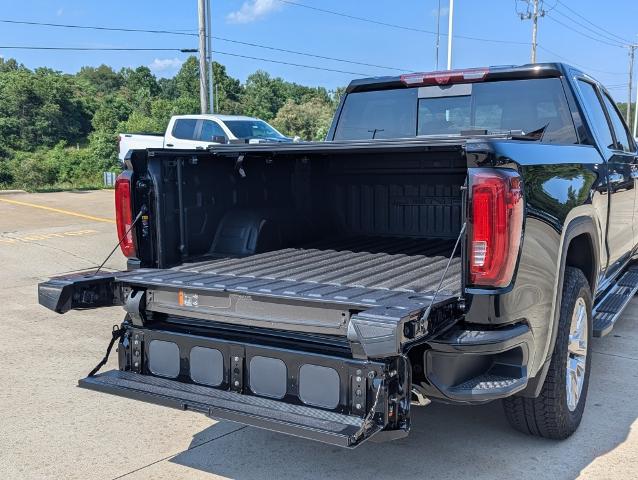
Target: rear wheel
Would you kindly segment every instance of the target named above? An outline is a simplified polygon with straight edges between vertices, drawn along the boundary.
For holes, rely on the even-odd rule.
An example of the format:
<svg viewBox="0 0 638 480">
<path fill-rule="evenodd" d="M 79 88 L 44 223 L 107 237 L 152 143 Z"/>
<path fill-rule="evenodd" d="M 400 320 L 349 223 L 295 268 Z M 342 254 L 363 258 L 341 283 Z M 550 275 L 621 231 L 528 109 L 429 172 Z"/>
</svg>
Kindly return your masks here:
<svg viewBox="0 0 638 480">
<path fill-rule="evenodd" d="M 566 267 L 560 316 L 556 341 L 548 372 L 540 394 L 537 398 L 529 398 L 514 396 L 503 400 L 506 418 L 514 428 L 525 433 L 555 439 L 563 439 L 569 437 L 578 427 L 582 419 L 588 388 L 590 369 L 590 352 L 592 325 L 592 296 L 588 282 L 581 270 L 570 267 Z"/>
</svg>

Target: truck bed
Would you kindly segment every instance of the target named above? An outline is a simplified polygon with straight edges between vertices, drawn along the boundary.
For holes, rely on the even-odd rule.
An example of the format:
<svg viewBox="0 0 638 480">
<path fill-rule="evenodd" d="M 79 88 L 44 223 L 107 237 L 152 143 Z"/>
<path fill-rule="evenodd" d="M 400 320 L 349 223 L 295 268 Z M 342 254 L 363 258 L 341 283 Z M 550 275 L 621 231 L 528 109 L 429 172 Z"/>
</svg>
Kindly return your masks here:
<svg viewBox="0 0 638 480">
<path fill-rule="evenodd" d="M 454 241 L 445 239 L 425 239 L 355 236 L 351 237 L 324 240 L 299 247 L 272 251 L 241 258 L 207 259 L 182 265 L 173 269 L 178 271 L 278 281 L 282 280 L 335 286 L 423 293 L 435 291 L 454 245 Z M 441 289 L 448 295 L 459 295 L 461 290 L 461 259 L 457 255 L 452 261 Z"/>
<path fill-rule="evenodd" d="M 416 315 L 432 303 L 432 299 L 454 246 L 454 241 L 447 239 L 429 239 L 351 236 L 344 238 L 326 239 L 297 247 L 270 251 L 241 258 L 204 258 L 167 269 L 142 269 L 118 273 L 115 279 L 127 287 L 146 289 L 146 310 L 163 314 L 267 328 L 285 329 L 316 334 L 345 335 L 350 317 L 356 311 L 382 318 L 385 325 L 398 325 L 406 318 Z M 433 306 L 438 308 L 455 301 L 461 292 L 461 257 L 454 256 Z"/>
</svg>

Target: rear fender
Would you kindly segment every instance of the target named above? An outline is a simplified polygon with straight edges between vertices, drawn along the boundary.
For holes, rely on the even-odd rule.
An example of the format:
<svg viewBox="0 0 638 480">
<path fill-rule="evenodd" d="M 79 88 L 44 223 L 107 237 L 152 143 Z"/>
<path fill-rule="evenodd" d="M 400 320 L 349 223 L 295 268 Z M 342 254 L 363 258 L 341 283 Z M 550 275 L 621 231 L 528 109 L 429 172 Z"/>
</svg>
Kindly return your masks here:
<svg viewBox="0 0 638 480">
<path fill-rule="evenodd" d="M 535 377 L 531 378 L 526 389 L 520 395 L 528 397 L 538 397 L 548 371 L 549 364 L 556 340 L 561 306 L 563 283 L 568 250 L 573 239 L 583 234 L 589 235 L 593 246 L 593 274 L 591 279 L 592 293 L 596 291 L 596 283 L 598 278 L 600 255 L 600 236 L 593 218 L 587 215 L 582 215 L 571 219 L 563 231 L 560 248 L 560 255 L 558 260 L 556 282 L 554 290 L 555 294 L 553 303 L 551 321 L 547 323 L 550 330 L 545 347 L 543 357 L 545 361 Z"/>
</svg>

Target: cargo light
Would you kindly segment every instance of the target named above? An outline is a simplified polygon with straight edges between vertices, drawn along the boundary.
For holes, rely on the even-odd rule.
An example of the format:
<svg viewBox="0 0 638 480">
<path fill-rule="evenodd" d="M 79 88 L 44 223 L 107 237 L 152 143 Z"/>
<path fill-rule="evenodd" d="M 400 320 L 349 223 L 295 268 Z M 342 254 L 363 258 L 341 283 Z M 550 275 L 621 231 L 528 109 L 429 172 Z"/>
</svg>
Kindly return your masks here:
<svg viewBox="0 0 638 480">
<path fill-rule="evenodd" d="M 118 176 L 115 183 L 115 207 L 117 232 L 118 238 L 122 252 L 126 257 L 134 257 L 136 254 L 136 249 L 134 243 L 133 233 L 131 228 L 133 220 L 132 210 L 131 181 L 131 172 L 125 171 Z"/>
<path fill-rule="evenodd" d="M 408 86 L 429 85 L 445 85 L 453 83 L 465 83 L 478 82 L 484 80 L 489 72 L 489 68 L 476 68 L 460 70 L 438 71 L 407 74 L 401 75 L 400 81 Z"/>
<path fill-rule="evenodd" d="M 518 256 L 522 232 L 523 212 L 523 201 L 520 176 L 515 172 L 510 170 L 477 168 L 470 170 L 470 193 L 468 254 L 470 266 L 470 274 L 469 283 L 476 286 L 507 287 L 511 282 Z"/>
</svg>

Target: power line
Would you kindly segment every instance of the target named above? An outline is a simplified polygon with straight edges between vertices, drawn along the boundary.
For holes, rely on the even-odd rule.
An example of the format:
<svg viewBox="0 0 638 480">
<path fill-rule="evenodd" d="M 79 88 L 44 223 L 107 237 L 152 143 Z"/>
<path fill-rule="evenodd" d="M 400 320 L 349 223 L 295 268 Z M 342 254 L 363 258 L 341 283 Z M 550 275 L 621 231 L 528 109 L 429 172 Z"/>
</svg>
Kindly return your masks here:
<svg viewBox="0 0 638 480">
<path fill-rule="evenodd" d="M 163 34 L 189 36 L 197 37 L 198 33 L 186 33 L 181 31 L 169 30 L 136 29 L 130 28 L 109 27 L 86 25 L 66 24 L 0 19 L 0 23 L 19 24 L 37 26 L 44 26 L 62 28 L 81 29 L 107 31 L 142 33 Z M 221 41 L 287 53 L 305 56 L 332 61 L 376 68 L 407 72 L 413 71 L 410 69 L 400 68 L 357 61 L 293 50 L 275 47 L 268 45 L 248 42 L 215 36 L 211 36 L 211 38 Z"/>
<path fill-rule="evenodd" d="M 259 44 L 248 42 L 213 36 L 211 37 L 217 40 L 259 48 L 300 55 L 322 59 L 371 67 L 398 71 L 409 72 L 414 71 L 411 69 L 400 68 L 349 60 L 339 58 L 297 51 L 275 47 Z"/>
<path fill-rule="evenodd" d="M 437 35 L 438 34 L 434 31 L 427 30 L 409 26 L 391 23 L 381 21 L 370 18 L 357 16 L 304 4 L 289 0 L 277 0 L 283 3 L 289 5 L 303 8 L 328 14 L 342 17 L 354 20 L 402 30 L 433 35 Z M 459 38 L 477 41 L 505 44 L 529 45 L 529 42 L 493 39 L 470 36 L 462 35 L 454 35 L 455 38 Z M 447 36 L 447 33 L 440 33 L 441 36 Z"/>
<path fill-rule="evenodd" d="M 620 48 L 624 48 L 625 45 L 620 43 L 621 42 L 615 43 L 611 43 L 607 41 L 601 39 L 580 31 L 565 23 L 557 19 L 552 16 L 548 15 L 547 18 L 552 21 L 559 24 L 564 27 L 592 40 L 611 46 Z"/>
<path fill-rule="evenodd" d="M 569 59 L 546 48 L 539 44 L 538 48 L 553 56 L 554 56 L 572 65 L 583 69 L 587 71 L 593 71 L 595 72 L 609 75 L 624 76 L 626 75 L 626 72 L 615 72 L 602 70 L 594 68 L 581 64 L 574 62 Z"/>
<path fill-rule="evenodd" d="M 374 76 L 368 73 L 354 72 L 335 69 L 302 64 L 288 62 L 277 60 L 251 56 L 215 50 L 213 50 L 214 53 L 224 55 L 242 58 L 262 61 L 286 65 L 319 70 L 333 72 L 356 75 L 359 76 Z"/>
<path fill-rule="evenodd" d="M 120 47 L 58 47 L 36 46 L 4 46 L 0 45 L 0 50 L 5 49 L 32 50 L 78 51 L 173 51 L 182 52 L 197 51 L 197 49 L 163 48 L 142 48 Z M 216 50 L 213 50 L 213 53 L 229 56 L 292 66 L 317 70 L 360 76 L 375 76 L 369 73 L 355 72 L 297 63 L 240 54 Z"/>
<path fill-rule="evenodd" d="M 621 42 L 609 35 L 602 33 L 598 32 L 591 27 L 579 21 L 564 13 L 559 10 L 556 10 L 555 13 L 578 25 L 582 28 L 591 33 L 599 36 L 604 39 L 614 43 L 618 43 L 622 45 L 626 44 L 628 42 Z"/>
<path fill-rule="evenodd" d="M 69 24 L 65 24 L 29 21 L 22 21 L 6 19 L 0 19 L 0 23 L 24 25 L 57 27 L 60 28 L 85 29 L 109 31 L 130 32 L 145 33 L 164 34 L 188 36 L 193 36 L 197 37 L 198 33 L 189 33 L 177 30 L 163 30 L 141 29 L 113 27 L 92 26 Z"/>
<path fill-rule="evenodd" d="M 563 3 L 559 0 L 556 0 L 556 5 L 560 4 L 564 8 L 599 30 L 603 31 L 612 36 L 620 40 L 624 43 L 632 43 L 627 41 L 627 40 L 604 28 L 592 22 L 575 10 Z"/>
<path fill-rule="evenodd" d="M 35 46 L 0 46 L 0 49 L 27 50 L 45 50 L 68 51 L 176 51 L 180 52 L 189 51 L 198 51 L 195 49 L 165 48 L 142 48 L 120 47 L 57 47 Z"/>
</svg>

